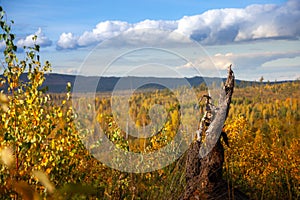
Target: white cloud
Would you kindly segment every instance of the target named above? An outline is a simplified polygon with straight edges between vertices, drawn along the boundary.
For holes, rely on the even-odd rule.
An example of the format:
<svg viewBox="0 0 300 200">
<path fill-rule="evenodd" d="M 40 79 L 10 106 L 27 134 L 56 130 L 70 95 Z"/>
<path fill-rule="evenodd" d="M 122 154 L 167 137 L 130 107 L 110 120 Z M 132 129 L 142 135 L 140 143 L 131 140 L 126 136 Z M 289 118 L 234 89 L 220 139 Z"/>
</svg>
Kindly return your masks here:
<svg viewBox="0 0 300 200">
<path fill-rule="evenodd" d="M 70 67 L 68 68 L 64 68 L 55 70 L 59 73 L 64 74 L 77 74 L 78 70 L 79 69 L 75 68 Z"/>
<path fill-rule="evenodd" d="M 294 58 L 298 56 L 300 56 L 300 51 L 296 51 L 292 52 L 270 52 L 248 53 L 244 53 L 238 54 L 230 53 L 222 54 L 218 53 L 211 57 L 211 58 L 215 65 L 218 69 L 222 69 L 223 68 L 229 64 L 232 64 L 240 69 L 255 69 L 264 66 L 266 62 L 267 63 L 273 60 L 281 59 L 286 58 Z"/>
<path fill-rule="evenodd" d="M 147 20 L 142 21 L 133 25 L 133 28 L 136 29 L 152 29 L 169 30 L 173 30 L 177 28 L 178 24 L 178 22 L 177 21 L 173 21 L 155 20 L 151 20 L 147 19 Z"/>
<path fill-rule="evenodd" d="M 300 51 L 290 51 L 286 52 L 269 52 L 247 53 L 234 53 L 230 52 L 226 53 L 217 53 L 213 55 L 209 56 L 205 56 L 199 57 L 191 62 L 187 62 L 184 64 L 176 67 L 176 69 L 182 70 L 186 70 L 194 68 L 201 70 L 205 70 L 209 69 L 214 70 L 226 70 L 229 65 L 232 64 L 234 68 L 238 68 L 238 70 L 255 70 L 259 68 L 266 67 L 272 68 L 276 67 L 279 68 L 288 66 L 289 67 L 294 67 L 299 66 L 297 61 L 300 60 Z M 288 59 L 289 63 L 285 63 Z"/>
<path fill-rule="evenodd" d="M 262 39 L 270 38 L 274 39 L 279 38 L 285 38 L 292 39 L 299 38 L 300 34 L 300 24 L 299 20 L 300 16 L 300 11 L 298 0 L 290 0 L 285 4 L 278 6 L 269 4 L 263 5 L 251 5 L 243 9 L 222 9 L 210 10 L 200 15 L 185 17 L 179 20 L 178 28 L 177 31 L 183 34 L 187 34 L 192 38 L 205 44 L 224 44 L 232 42 Z"/>
<path fill-rule="evenodd" d="M 72 35 L 74 34 L 70 33 L 62 33 L 60 36 L 60 37 L 57 43 L 57 48 L 60 49 L 73 49 L 77 47 L 77 38 Z"/>
<path fill-rule="evenodd" d="M 129 29 L 131 26 L 129 23 L 120 21 L 104 21 L 106 22 L 101 22 L 98 24 L 96 26 L 92 31 L 85 31 L 78 39 L 78 46 L 86 46 L 103 41 L 104 40 L 109 39 L 116 36 L 125 31 Z"/>
<path fill-rule="evenodd" d="M 37 28 L 39 29 L 33 34 L 29 35 L 25 38 L 19 39 L 16 44 L 19 48 L 23 48 L 25 46 L 29 47 L 35 45 L 33 44 L 41 45 L 39 46 L 44 47 L 51 46 L 52 42 L 49 38 L 44 35 L 41 28 Z M 36 41 L 33 41 L 33 38 L 36 34 L 37 38 Z"/>
<path fill-rule="evenodd" d="M 57 45 L 58 45 L 60 49 L 65 49 L 63 48 L 69 49 L 78 47 L 82 47 L 92 45 L 117 36 L 122 33 L 127 36 L 129 40 L 135 37 L 140 35 L 140 33 L 145 32 L 141 30 L 149 29 L 170 30 L 174 30 L 177 26 L 177 21 L 167 21 L 159 20 L 161 21 L 149 20 L 145 20 L 135 24 L 130 24 L 126 22 L 120 21 L 109 21 L 101 22 L 91 31 L 85 31 L 82 35 L 77 38 L 69 33 L 68 37 L 73 39 L 63 41 L 61 40 L 67 37 L 65 33 L 61 35 Z M 150 38 L 153 39 L 153 37 Z M 70 45 L 67 44 L 70 43 Z"/>
<path fill-rule="evenodd" d="M 290 56 L 292 57 L 283 58 L 279 58 L 266 62 L 262 65 L 262 67 L 269 68 L 281 68 L 282 66 L 287 67 L 295 67 L 299 68 L 300 66 L 300 55 L 295 57 Z"/>
<path fill-rule="evenodd" d="M 136 30 L 147 29 L 156 29 L 177 32 L 206 45 L 225 44 L 236 42 L 247 41 L 262 39 L 300 39 L 300 0 L 288 0 L 288 2 L 278 5 L 269 4 L 261 5 L 251 5 L 243 9 L 239 9 L 231 8 L 210 10 L 199 15 L 189 16 L 185 16 L 177 21 L 151 20 L 146 20 L 133 24 L 122 21 L 110 21 L 100 22 L 92 31 L 85 31 L 82 35 L 75 37 L 70 33 L 61 35 L 57 45 L 61 49 L 68 49 L 85 46 L 94 45 L 104 40 L 109 39 L 123 33 L 130 31 L 131 34 L 134 34 Z M 152 37 L 146 39 L 155 41 Z"/>
</svg>

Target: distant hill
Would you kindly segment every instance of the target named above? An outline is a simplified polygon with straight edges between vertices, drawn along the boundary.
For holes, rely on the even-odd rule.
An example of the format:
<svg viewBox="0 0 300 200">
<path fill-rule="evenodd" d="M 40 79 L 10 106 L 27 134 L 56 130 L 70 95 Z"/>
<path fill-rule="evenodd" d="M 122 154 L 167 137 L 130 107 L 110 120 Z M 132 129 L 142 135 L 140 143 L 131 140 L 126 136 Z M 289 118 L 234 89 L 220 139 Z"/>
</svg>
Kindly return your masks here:
<svg viewBox="0 0 300 200">
<path fill-rule="evenodd" d="M 67 83 L 70 82 L 73 87 L 76 79 L 76 90 L 80 92 L 94 92 L 95 90 L 98 92 L 109 92 L 115 90 L 126 90 L 134 88 L 149 89 L 149 88 L 153 89 L 174 88 L 188 84 L 192 86 L 197 86 L 204 82 L 208 84 L 215 82 L 219 83 L 225 80 L 220 78 L 205 78 L 201 77 L 183 78 L 168 78 L 146 77 L 108 77 L 86 76 L 65 75 L 59 74 L 47 74 L 45 83 L 43 84 L 49 86 L 49 92 L 65 92 Z"/>
<path fill-rule="evenodd" d="M 66 92 L 66 86 L 69 81 L 73 88 L 76 79 L 76 90 L 80 92 L 94 92 L 95 90 L 98 92 L 108 92 L 112 91 L 116 89 L 121 90 L 126 90 L 134 88 L 139 88 L 146 89 L 151 88 L 155 89 L 170 88 L 174 88 L 185 85 L 189 84 L 192 86 L 197 86 L 204 82 L 207 84 L 213 84 L 214 81 L 216 85 L 219 84 L 225 80 L 220 78 L 197 77 L 187 78 L 168 78 L 146 77 L 105 77 L 73 75 L 58 74 L 54 73 L 44 75 L 46 79 L 43 85 L 48 86 L 48 91 L 52 93 L 59 93 Z M 236 85 L 250 85 L 255 82 L 236 80 Z M 27 81 L 27 75 L 25 72 L 21 77 L 22 80 Z M 4 77 L 1 74 L 0 77 Z"/>
</svg>

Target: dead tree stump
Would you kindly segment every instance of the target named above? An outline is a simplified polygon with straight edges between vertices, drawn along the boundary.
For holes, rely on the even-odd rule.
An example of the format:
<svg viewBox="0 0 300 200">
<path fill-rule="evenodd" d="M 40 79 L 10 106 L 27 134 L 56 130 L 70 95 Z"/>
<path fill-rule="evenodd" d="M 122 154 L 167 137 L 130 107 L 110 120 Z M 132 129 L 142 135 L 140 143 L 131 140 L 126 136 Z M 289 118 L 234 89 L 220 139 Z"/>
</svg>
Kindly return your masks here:
<svg viewBox="0 0 300 200">
<path fill-rule="evenodd" d="M 202 120 L 201 120 L 198 132 L 198 139 L 192 143 L 187 152 L 186 169 L 186 187 L 180 198 L 181 199 L 248 199 L 246 195 L 234 189 L 234 197 L 230 195 L 233 189 L 232 188 L 228 188 L 226 183 L 222 178 L 222 168 L 224 161 L 224 149 L 220 139 L 223 126 L 228 114 L 234 87 L 234 75 L 230 65 L 229 67 L 227 79 L 220 95 L 219 102 L 217 107 L 209 103 L 209 98 L 207 95 L 207 104 L 206 113 Z M 227 137 L 225 134 L 223 137 Z"/>
</svg>

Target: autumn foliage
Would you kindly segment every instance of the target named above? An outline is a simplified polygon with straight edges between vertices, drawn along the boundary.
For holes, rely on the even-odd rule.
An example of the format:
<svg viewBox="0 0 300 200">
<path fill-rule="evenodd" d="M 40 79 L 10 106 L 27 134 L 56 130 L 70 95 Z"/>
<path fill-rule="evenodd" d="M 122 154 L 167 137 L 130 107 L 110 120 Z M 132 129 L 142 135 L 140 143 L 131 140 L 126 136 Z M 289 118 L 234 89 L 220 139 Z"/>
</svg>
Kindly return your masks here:
<svg viewBox="0 0 300 200">
<path fill-rule="evenodd" d="M 235 98 L 230 113 L 229 119 L 226 124 L 226 131 L 230 140 L 230 147 L 225 150 L 225 164 L 224 168 L 226 172 L 224 175 L 230 185 L 244 189 L 252 199 L 297 199 L 300 195 L 300 155 L 300 126 L 299 122 L 300 118 L 300 112 L 299 107 L 300 103 L 299 82 L 293 82 L 271 85 L 264 85 L 253 87 L 248 87 L 237 90 L 236 95 L 240 98 Z"/>
<path fill-rule="evenodd" d="M 142 128 L 150 123 L 149 113 L 152 105 L 159 104 L 164 108 L 163 114 L 166 120 L 162 128 L 154 129 L 152 137 L 146 138 L 135 138 L 127 135 L 125 130 L 121 130 L 113 116 L 109 94 L 97 94 L 94 104 L 97 113 L 96 122 L 87 120 L 88 126 L 83 127 L 78 123 L 76 114 L 71 101 L 70 85 L 67 86 L 65 94 L 49 94 L 44 87 L 45 74 L 52 70 L 49 62 L 41 63 L 39 56 L 39 45 L 24 48 L 25 60 L 19 60 L 16 55 L 17 48 L 13 42 L 15 36 L 10 33 L 10 25 L 4 20 L 5 13 L 1 10 L 1 28 L 0 41 L 5 41 L 6 47 L 4 51 L 3 78 L 0 83 L 8 89 L 3 89 L 0 94 L 1 109 L 0 114 L 0 199 L 37 199 L 41 198 L 48 199 L 111 199 L 164 199 L 168 197 L 173 200 L 179 197 L 185 186 L 185 154 L 169 166 L 152 172 L 137 174 L 122 172 L 109 168 L 94 158 L 85 148 L 81 141 L 82 132 L 93 131 L 97 122 L 107 137 L 119 148 L 125 151 L 142 152 L 152 152 L 168 144 L 174 137 L 178 131 L 194 134 L 196 130 L 178 129 L 180 123 L 189 124 L 196 124 L 201 120 L 192 115 L 180 122 L 180 110 L 184 107 L 186 113 L 194 113 L 195 109 L 202 116 L 205 103 L 180 105 L 176 99 L 174 93 L 189 95 L 190 90 L 183 88 L 173 91 L 167 89 L 134 93 L 129 102 L 130 107 L 128 111 L 137 128 Z M 236 89 L 233 98 L 225 129 L 229 139 L 229 146 L 225 150 L 224 178 L 228 184 L 228 188 L 236 187 L 248 194 L 251 199 L 300 199 L 300 89 L 300 81 L 284 83 L 268 84 L 254 84 Z M 199 98 L 207 93 L 206 87 L 202 85 L 194 89 Z M 88 112 L 91 106 L 85 98 L 77 102 Z M 20 78 L 22 74 L 27 74 L 27 81 L 22 82 Z M 234 199 L 234 193 L 230 193 L 229 199 Z M 156 113 L 151 113 L 154 118 Z"/>
</svg>

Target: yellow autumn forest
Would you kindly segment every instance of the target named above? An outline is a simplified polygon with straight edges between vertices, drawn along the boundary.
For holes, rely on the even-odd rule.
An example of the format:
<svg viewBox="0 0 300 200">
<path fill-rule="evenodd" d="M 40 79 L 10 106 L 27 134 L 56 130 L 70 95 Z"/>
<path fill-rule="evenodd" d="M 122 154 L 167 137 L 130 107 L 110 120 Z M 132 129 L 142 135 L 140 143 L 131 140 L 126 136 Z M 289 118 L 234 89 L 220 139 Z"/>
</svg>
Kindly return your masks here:
<svg viewBox="0 0 300 200">
<path fill-rule="evenodd" d="M 198 113 L 200 117 L 203 113 L 204 103 L 180 105 L 176 97 L 175 92 L 189 94 L 190 90 L 183 88 L 173 91 L 167 89 L 161 90 L 154 90 L 134 93 L 129 100 L 129 108 L 128 112 L 137 127 L 143 127 L 150 123 L 148 113 L 152 105 L 158 104 L 164 106 L 166 121 L 161 129 L 152 131 L 158 133 L 148 138 L 134 138 L 126 135 L 126 131 L 122 130 L 114 118 L 111 103 L 112 98 L 106 93 L 98 93 L 93 104 L 96 111 L 95 121 L 91 120 L 88 115 L 80 121 L 74 108 L 77 101 L 88 114 L 92 106 L 88 99 L 80 99 L 72 101 L 71 85 L 67 84 L 66 94 L 54 94 L 48 93 L 42 88 L 46 73 L 52 69 L 49 62 L 42 63 L 39 58 L 39 45 L 25 48 L 25 60 L 19 60 L 16 56 L 16 47 L 13 42 L 15 36 L 10 33 L 10 27 L 3 18 L 4 14 L 1 8 L 1 27 L 3 32 L 0 39 L 5 42 L 4 58 L 5 62 L 3 77 L 0 81 L 2 85 L 6 84 L 8 88 L 0 93 L 1 110 L 0 115 L 0 199 L 66 199 L 129 199 L 175 199 L 179 197 L 185 186 L 185 153 L 173 163 L 161 169 L 145 173 L 135 173 L 121 172 L 108 167 L 93 157 L 82 143 L 82 136 L 96 131 L 97 127 L 102 129 L 105 135 L 120 149 L 127 151 L 148 153 L 159 149 L 172 141 L 177 133 L 180 123 L 195 124 L 201 120 L 191 114 L 181 122 L 180 109 L 185 108 L 187 113 Z M 300 81 L 296 81 L 277 83 L 254 83 L 247 85 L 237 84 L 234 93 L 229 114 L 224 129 L 229 139 L 229 147 L 225 145 L 225 162 L 223 168 L 223 176 L 228 184 L 228 188 L 232 187 L 240 189 L 252 199 L 300 199 Z M 199 98 L 208 92 L 202 86 L 193 88 Z M 22 82 L 20 76 L 26 72 L 28 82 Z M 186 134 L 194 134 L 195 130 L 181 129 Z M 234 192 L 228 197 L 234 200 Z M 101 145 L 101 141 L 94 146 Z"/>
</svg>

